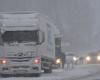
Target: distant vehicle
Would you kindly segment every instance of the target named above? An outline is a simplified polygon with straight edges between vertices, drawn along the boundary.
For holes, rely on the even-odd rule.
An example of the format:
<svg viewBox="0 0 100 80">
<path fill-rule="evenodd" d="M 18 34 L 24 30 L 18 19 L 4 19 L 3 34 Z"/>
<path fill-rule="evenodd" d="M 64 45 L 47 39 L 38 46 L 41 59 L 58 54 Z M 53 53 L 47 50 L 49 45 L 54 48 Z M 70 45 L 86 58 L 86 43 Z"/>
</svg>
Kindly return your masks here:
<svg viewBox="0 0 100 80">
<path fill-rule="evenodd" d="M 52 65 L 55 59 L 56 59 L 55 50 L 55 34 L 58 34 L 56 33 L 55 32 L 55 27 L 56 27 L 48 17 L 43 15 L 39 13 L 29 12 L 20 12 L 16 13 L 17 12 L 13 13 L 1 13 L 0 16 L 0 72 L 1 76 L 5 76 L 13 74 L 13 75 L 22 74 L 26 75 L 29 74 L 40 76 L 41 72 L 41 70 L 44 70 L 45 73 L 51 73 L 52 71 Z"/>
<path fill-rule="evenodd" d="M 100 53 L 96 52 L 88 54 L 85 58 L 85 63 L 88 64 L 100 64 Z"/>
</svg>

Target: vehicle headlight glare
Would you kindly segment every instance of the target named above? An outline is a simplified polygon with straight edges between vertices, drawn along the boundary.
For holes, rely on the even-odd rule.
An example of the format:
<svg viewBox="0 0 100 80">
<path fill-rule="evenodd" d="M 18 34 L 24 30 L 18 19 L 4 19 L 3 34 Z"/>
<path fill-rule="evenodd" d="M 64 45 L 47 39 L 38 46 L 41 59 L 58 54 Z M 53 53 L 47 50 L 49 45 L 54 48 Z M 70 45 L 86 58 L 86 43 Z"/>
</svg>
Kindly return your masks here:
<svg viewBox="0 0 100 80">
<path fill-rule="evenodd" d="M 72 58 L 74 59 L 72 60 L 77 61 L 77 58 L 75 57 Z"/>
<path fill-rule="evenodd" d="M 60 64 L 61 63 L 61 59 L 59 58 L 57 59 L 56 60 L 56 64 Z"/>
<path fill-rule="evenodd" d="M 97 60 L 99 60 L 100 62 L 100 56 L 97 56 Z"/>
<path fill-rule="evenodd" d="M 86 58 L 87 61 L 90 61 L 91 59 L 90 55 L 89 57 L 88 55 Z"/>
</svg>

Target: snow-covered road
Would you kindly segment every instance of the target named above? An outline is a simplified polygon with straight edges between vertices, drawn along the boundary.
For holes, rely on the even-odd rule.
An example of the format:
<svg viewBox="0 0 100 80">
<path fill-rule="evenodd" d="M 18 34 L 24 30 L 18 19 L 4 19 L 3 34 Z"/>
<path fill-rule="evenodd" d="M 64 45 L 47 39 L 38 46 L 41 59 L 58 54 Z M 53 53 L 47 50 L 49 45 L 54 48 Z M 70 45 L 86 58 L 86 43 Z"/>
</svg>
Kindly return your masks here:
<svg viewBox="0 0 100 80">
<path fill-rule="evenodd" d="M 98 73 L 97 73 L 90 75 L 82 77 L 78 79 L 79 78 L 73 80 L 100 80 L 100 72 Z"/>
<path fill-rule="evenodd" d="M 66 68 L 62 70 L 63 69 L 55 70 L 54 70 L 52 74 L 42 74 L 42 76 L 40 77 L 14 77 L 4 78 L 0 78 L 0 80 L 77 80 L 79 78 L 87 76 L 95 74 L 98 72 L 100 72 L 100 65 L 82 65 L 75 67 L 73 70 L 69 71 L 68 72 Z M 81 79 L 84 80 L 83 78 Z"/>
</svg>

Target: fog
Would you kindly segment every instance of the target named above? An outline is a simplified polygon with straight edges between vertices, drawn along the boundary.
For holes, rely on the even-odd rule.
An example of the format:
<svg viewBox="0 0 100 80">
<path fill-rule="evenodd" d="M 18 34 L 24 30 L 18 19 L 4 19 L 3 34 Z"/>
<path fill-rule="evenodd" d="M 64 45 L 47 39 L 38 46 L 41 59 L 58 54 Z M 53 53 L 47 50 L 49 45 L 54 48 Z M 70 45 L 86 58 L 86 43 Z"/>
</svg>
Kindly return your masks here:
<svg viewBox="0 0 100 80">
<path fill-rule="evenodd" d="M 100 5 L 100 0 L 0 0 L 0 12 L 5 12 L 22 11 L 39 11 L 39 12 L 49 16 L 58 27 L 60 30 L 62 36 L 63 48 L 64 51 L 69 51 L 82 52 L 98 50 L 100 49 L 99 46 L 100 48 L 100 26 L 99 28 L 100 22 L 100 9 L 99 11 Z"/>
</svg>

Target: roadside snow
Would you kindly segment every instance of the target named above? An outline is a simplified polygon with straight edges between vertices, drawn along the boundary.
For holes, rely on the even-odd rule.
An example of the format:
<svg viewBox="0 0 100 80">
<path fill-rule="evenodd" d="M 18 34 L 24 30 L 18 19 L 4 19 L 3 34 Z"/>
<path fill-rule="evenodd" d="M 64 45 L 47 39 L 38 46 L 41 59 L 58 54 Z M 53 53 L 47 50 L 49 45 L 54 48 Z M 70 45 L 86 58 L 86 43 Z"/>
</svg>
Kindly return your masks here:
<svg viewBox="0 0 100 80">
<path fill-rule="evenodd" d="M 72 70 L 70 71 L 69 72 L 66 68 L 62 70 L 63 69 L 55 70 L 54 70 L 52 74 L 42 74 L 42 76 L 40 77 L 16 77 L 4 78 L 0 78 L 0 80 L 68 80 L 73 79 L 79 77 L 86 76 L 97 72 L 100 71 L 100 65 L 81 65 L 76 67 Z"/>
<path fill-rule="evenodd" d="M 68 80 L 72 79 L 71 80 L 79 77 L 83 77 L 86 76 L 97 73 L 98 72 L 100 72 L 100 65 L 98 64 L 99 65 L 95 64 L 90 64 L 92 65 L 82 65 L 78 66 L 74 69 L 71 71 L 68 72 L 70 73 L 66 72 L 68 73 L 64 72 L 63 74 L 64 74 L 62 78 L 62 80 L 66 79 L 65 80 L 67 79 Z M 66 74 L 66 75 L 65 76 L 65 74 Z"/>
</svg>

